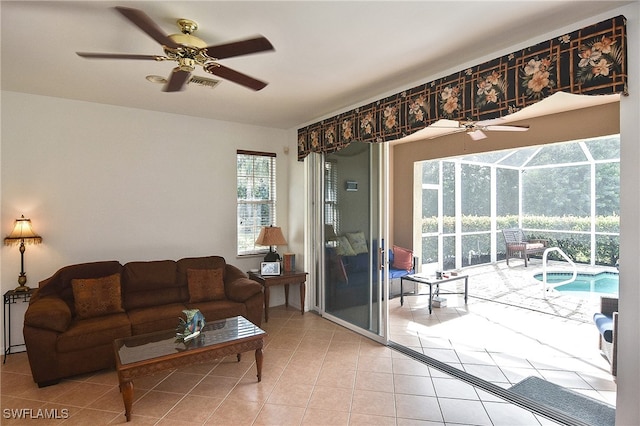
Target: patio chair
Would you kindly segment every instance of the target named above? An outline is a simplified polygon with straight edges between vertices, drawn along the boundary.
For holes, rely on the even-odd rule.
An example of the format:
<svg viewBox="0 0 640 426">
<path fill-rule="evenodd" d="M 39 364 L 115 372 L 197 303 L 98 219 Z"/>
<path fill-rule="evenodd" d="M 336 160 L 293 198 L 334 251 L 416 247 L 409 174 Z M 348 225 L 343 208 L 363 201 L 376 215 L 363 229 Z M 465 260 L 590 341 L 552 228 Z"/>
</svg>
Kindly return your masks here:
<svg viewBox="0 0 640 426">
<path fill-rule="evenodd" d="M 548 241 L 538 239 L 532 240 L 528 240 L 521 228 L 511 228 L 502 230 L 506 245 L 506 257 L 507 265 L 509 265 L 509 258 L 520 258 L 524 259 L 525 267 L 528 267 L 528 257 L 532 254 L 539 254 L 544 252 L 548 245 Z"/>
</svg>

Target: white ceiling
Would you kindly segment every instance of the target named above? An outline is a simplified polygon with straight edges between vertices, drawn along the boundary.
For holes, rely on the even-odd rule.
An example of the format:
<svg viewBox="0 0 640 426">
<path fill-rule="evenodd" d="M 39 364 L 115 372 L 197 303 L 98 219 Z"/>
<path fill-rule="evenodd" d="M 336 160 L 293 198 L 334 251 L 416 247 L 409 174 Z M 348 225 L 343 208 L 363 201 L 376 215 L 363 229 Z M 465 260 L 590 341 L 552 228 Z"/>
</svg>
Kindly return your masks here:
<svg viewBox="0 0 640 426">
<path fill-rule="evenodd" d="M 540 36 L 627 4 L 631 1 L 364 1 L 170 1 L 129 1 L 113 2 L 91 1 L 7 1 L 1 0 L 1 89 L 5 90 L 168 112 L 285 129 L 299 127 L 318 118 L 406 87 L 426 82 L 428 78 L 479 58 L 531 40 L 543 41 Z M 161 85 L 146 81 L 146 75 L 168 76 L 175 63 L 125 60 L 90 60 L 77 57 L 75 51 L 161 55 L 163 50 L 157 43 L 114 10 L 114 5 L 141 9 L 169 34 L 179 32 L 175 22 L 179 17 L 196 20 L 200 27 L 196 34 L 210 45 L 261 35 L 268 37 L 276 51 L 221 60 L 222 64 L 270 83 L 263 91 L 255 92 L 225 80 L 213 89 L 190 84 L 184 92 L 164 93 Z M 214 78 L 200 69 L 194 75 Z"/>
</svg>

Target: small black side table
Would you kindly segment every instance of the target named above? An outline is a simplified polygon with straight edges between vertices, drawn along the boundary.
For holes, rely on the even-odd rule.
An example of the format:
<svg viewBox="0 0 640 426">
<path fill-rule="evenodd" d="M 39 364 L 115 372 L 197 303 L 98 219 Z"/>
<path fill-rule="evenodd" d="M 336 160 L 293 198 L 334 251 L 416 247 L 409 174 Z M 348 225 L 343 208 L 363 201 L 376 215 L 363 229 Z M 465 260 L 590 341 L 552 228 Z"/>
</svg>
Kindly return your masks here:
<svg viewBox="0 0 640 426">
<path fill-rule="evenodd" d="M 11 342 L 11 306 L 21 300 L 24 304 L 29 301 L 35 289 L 31 288 L 27 291 L 21 291 L 9 290 L 4 295 L 4 304 L 3 308 L 4 322 L 4 331 L 3 335 L 4 341 L 4 348 L 5 348 L 3 364 L 6 363 L 7 355 L 12 353 L 11 349 L 15 347 L 24 346 L 24 344 L 19 344 L 13 345 Z"/>
</svg>

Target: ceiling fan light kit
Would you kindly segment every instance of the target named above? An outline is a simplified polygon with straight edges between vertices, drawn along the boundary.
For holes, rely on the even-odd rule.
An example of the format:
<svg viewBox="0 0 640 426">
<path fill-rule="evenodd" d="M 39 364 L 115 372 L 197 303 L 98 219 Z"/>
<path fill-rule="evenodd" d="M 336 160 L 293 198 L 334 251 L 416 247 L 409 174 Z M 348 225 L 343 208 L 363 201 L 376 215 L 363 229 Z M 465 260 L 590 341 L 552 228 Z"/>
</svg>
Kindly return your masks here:
<svg viewBox="0 0 640 426">
<path fill-rule="evenodd" d="M 151 55 L 99 53 L 75 52 L 82 57 L 92 59 L 127 59 L 165 61 L 167 60 L 177 62 L 178 66 L 174 68 L 162 91 L 169 92 L 182 91 L 193 78 L 192 74 L 198 65 L 205 71 L 256 91 L 266 87 L 267 83 L 226 67 L 217 62 L 221 59 L 274 50 L 273 46 L 265 37 L 259 36 L 249 39 L 223 44 L 210 46 L 192 33 L 198 29 L 198 25 L 195 21 L 188 19 L 178 19 L 177 23 L 182 33 L 168 35 L 148 16 L 140 10 L 123 7 L 115 7 L 117 11 L 161 45 L 166 56 Z M 218 83 L 214 84 L 202 84 L 212 88 L 216 85 L 220 82 L 212 79 Z M 148 77 L 149 81 L 158 82 Z"/>
</svg>

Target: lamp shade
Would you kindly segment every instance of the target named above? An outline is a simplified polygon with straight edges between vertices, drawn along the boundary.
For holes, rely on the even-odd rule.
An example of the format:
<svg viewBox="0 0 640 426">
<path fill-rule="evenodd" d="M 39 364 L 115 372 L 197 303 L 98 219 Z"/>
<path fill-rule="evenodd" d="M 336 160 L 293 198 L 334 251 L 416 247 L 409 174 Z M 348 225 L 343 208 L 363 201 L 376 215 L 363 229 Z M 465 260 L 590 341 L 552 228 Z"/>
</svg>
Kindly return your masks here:
<svg viewBox="0 0 640 426">
<path fill-rule="evenodd" d="M 17 218 L 15 223 L 14 228 L 10 234 L 4 239 L 5 245 L 9 245 L 18 244 L 22 242 L 34 244 L 38 244 L 42 242 L 42 238 L 33 231 L 31 221 L 32 220 L 24 218 L 24 214 L 18 220 Z"/>
<path fill-rule="evenodd" d="M 262 246 L 269 246 L 288 245 L 283 235 L 280 227 L 268 226 L 270 227 L 263 227 L 255 243 Z"/>
<path fill-rule="evenodd" d="M 333 225 L 329 224 L 325 224 L 324 226 L 325 238 L 326 241 L 335 241 L 337 238 Z"/>
</svg>

